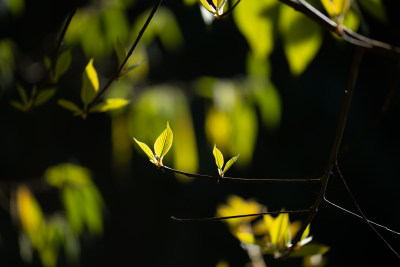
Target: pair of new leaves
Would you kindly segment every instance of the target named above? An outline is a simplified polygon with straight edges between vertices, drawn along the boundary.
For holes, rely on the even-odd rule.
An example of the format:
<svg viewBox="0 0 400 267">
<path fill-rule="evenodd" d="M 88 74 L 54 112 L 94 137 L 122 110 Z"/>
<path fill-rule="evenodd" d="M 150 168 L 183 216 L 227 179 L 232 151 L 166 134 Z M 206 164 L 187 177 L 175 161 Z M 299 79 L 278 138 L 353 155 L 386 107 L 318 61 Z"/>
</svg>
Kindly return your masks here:
<svg viewBox="0 0 400 267">
<path fill-rule="evenodd" d="M 152 163 L 159 167 L 163 166 L 162 162 L 163 158 L 167 153 L 172 145 L 173 139 L 173 133 L 167 121 L 167 127 L 159 136 L 156 140 L 154 146 L 154 153 L 145 143 L 141 142 L 134 138 L 135 141 L 145 153 L 149 158 Z M 220 177 L 222 177 L 226 172 L 235 162 L 238 159 L 239 155 L 232 158 L 226 163 L 224 168 L 224 159 L 222 153 L 217 148 L 215 144 L 213 152 Z"/>
</svg>

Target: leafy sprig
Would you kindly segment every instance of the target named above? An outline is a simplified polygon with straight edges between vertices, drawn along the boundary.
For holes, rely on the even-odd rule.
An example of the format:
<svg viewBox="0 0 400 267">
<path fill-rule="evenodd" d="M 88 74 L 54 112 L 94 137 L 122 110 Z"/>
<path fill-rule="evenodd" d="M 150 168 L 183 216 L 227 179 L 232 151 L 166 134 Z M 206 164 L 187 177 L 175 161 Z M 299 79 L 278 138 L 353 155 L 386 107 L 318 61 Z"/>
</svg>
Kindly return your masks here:
<svg viewBox="0 0 400 267">
<path fill-rule="evenodd" d="M 170 127 L 168 122 L 167 121 L 167 126 L 165 130 L 159 135 L 154 144 L 154 154 L 153 151 L 144 143 L 139 141 L 135 138 L 133 138 L 135 141 L 139 146 L 145 153 L 149 158 L 150 161 L 154 164 L 159 167 L 163 166 L 162 162 L 163 158 L 168 152 L 172 145 L 173 139 L 173 133 Z"/>
<path fill-rule="evenodd" d="M 218 172 L 221 178 L 222 177 L 223 177 L 227 170 L 235 163 L 239 156 L 239 155 L 236 156 L 231 158 L 225 165 L 225 167 L 223 166 L 224 164 L 224 160 L 223 155 L 219 149 L 214 144 L 213 154 L 215 158 L 216 164 L 218 168 Z"/>
</svg>

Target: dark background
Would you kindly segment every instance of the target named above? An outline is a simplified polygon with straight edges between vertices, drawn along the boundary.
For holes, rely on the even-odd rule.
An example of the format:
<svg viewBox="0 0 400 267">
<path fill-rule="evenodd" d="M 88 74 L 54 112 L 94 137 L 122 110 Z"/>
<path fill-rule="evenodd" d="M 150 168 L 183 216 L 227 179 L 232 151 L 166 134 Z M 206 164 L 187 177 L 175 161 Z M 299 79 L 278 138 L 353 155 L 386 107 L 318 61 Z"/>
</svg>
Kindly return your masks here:
<svg viewBox="0 0 400 267">
<path fill-rule="evenodd" d="M 177 223 L 170 220 L 170 216 L 185 217 L 209 217 L 214 215 L 216 206 L 230 194 L 237 194 L 247 198 L 251 197 L 268 206 L 270 210 L 306 208 L 312 203 L 318 191 L 318 187 L 294 185 L 245 185 L 196 180 L 190 183 L 181 183 L 169 174 L 162 174 L 149 164 L 146 158 L 134 155 L 129 176 L 122 176 L 112 170 L 111 161 L 110 120 L 108 114 L 96 114 L 85 120 L 73 116 L 58 107 L 54 100 L 31 114 L 23 114 L 9 106 L 8 99 L 17 97 L 16 91 L 5 90 L 0 100 L 0 180 L 16 182 L 39 178 L 47 167 L 63 162 L 75 162 L 90 168 L 107 205 L 104 235 L 100 238 L 82 236 L 81 266 L 214 266 L 220 259 L 226 259 L 231 266 L 244 266 L 249 258 L 223 223 Z M 260 126 L 254 158 L 250 166 L 244 169 L 232 169 L 230 176 L 251 177 L 303 178 L 319 175 L 328 159 L 336 128 L 354 50 L 350 45 L 338 42 L 326 31 L 323 44 L 317 56 L 305 72 L 297 78 L 291 76 L 282 50 L 277 41 L 272 58 L 272 79 L 280 94 L 283 106 L 282 121 L 278 131 L 272 132 Z M 392 84 L 399 75 L 396 71 L 396 60 L 367 51 L 362 63 L 344 137 L 339 163 L 351 188 L 368 218 L 400 231 L 400 201 L 398 197 L 399 181 L 398 166 L 400 161 L 398 85 L 388 111 L 375 127 L 369 127 L 370 123 L 378 114 Z M 220 77 L 232 77 L 245 74 L 245 59 L 247 44 L 230 19 L 214 23 L 211 30 L 206 31 L 197 8 L 188 9 L 179 1 L 166 1 L 162 3 L 174 12 L 185 38 L 185 46 L 179 51 L 172 54 L 165 51 L 161 61 L 150 72 L 149 83 L 184 82 L 205 75 Z M 328 266 L 398 266 L 399 262 L 363 221 L 324 204 L 313 221 L 311 231 L 315 242 L 330 246 L 331 250 L 326 254 Z M 26 11 L 22 18 L 15 20 L 10 17 L 0 18 L 0 38 L 11 38 L 17 42 L 20 50 L 16 56 L 18 78 L 26 57 L 39 61 L 43 54 L 43 39 L 56 33 L 72 5 L 67 1 L 49 1 L 26 1 Z M 18 256 L 18 232 L 6 211 L 0 209 L 0 266 L 24 266 Z M 384 1 L 388 14 L 388 25 L 383 25 L 365 15 L 371 37 L 400 46 L 399 22 L 395 1 Z M 200 156 L 200 173 L 214 173 L 214 164 L 205 141 L 202 99 L 192 98 L 191 104 Z M 332 177 L 328 189 L 328 199 L 351 210 L 355 210 L 338 177 Z M 37 196 L 47 212 L 59 209 L 60 205 L 54 191 Z M 63 81 L 60 91 L 80 82 L 80 74 L 71 70 Z M 154 1 L 140 1 L 128 12 L 132 18 L 151 6 Z M 266 255 L 267 266 L 300 266 L 299 260 L 277 261 Z M 219 62 L 209 61 L 209 53 L 216 47 L 225 47 Z M 383 231 L 383 236 L 399 251 L 400 237 Z M 76 97 L 76 92 L 71 91 L 71 98 Z M 62 258 L 59 266 L 66 265 Z M 366 132 L 357 138 L 366 128 Z"/>
</svg>

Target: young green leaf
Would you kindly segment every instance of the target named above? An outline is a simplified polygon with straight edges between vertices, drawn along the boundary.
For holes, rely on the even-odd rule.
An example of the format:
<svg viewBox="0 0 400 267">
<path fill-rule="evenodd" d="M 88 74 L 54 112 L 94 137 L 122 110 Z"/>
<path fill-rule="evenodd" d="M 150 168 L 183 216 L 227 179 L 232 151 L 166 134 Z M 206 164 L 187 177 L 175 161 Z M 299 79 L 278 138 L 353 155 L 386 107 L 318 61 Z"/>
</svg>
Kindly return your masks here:
<svg viewBox="0 0 400 267">
<path fill-rule="evenodd" d="M 92 57 L 87 65 L 83 73 L 82 78 L 81 98 L 86 107 L 93 99 L 94 99 L 99 88 L 99 83 L 97 73 L 93 65 L 93 59 Z"/>
<path fill-rule="evenodd" d="M 169 150 L 172 145 L 173 139 L 173 133 L 170 127 L 168 121 L 167 123 L 167 127 L 160 135 L 156 140 L 154 146 L 154 150 L 156 155 L 159 159 L 159 163 L 158 161 L 159 166 L 162 166 L 162 160 L 163 158 Z"/>
<path fill-rule="evenodd" d="M 122 62 L 125 60 L 127 52 L 126 53 L 126 49 L 124 45 L 121 41 L 119 37 L 118 36 L 117 41 L 115 44 L 115 50 L 118 60 L 118 66 L 121 66 Z"/>
<path fill-rule="evenodd" d="M 270 228 L 270 236 L 272 245 L 275 246 L 284 245 L 280 243 L 283 241 L 285 235 L 288 231 L 289 221 L 289 215 L 287 214 L 281 214 L 277 217 L 276 217 Z"/>
<path fill-rule="evenodd" d="M 231 158 L 226 164 L 222 173 L 223 176 L 229 168 L 235 163 L 239 156 L 239 155 L 236 156 Z"/>
<path fill-rule="evenodd" d="M 18 92 L 21 98 L 22 102 L 22 103 L 26 105 L 28 103 L 28 99 L 27 94 L 23 87 L 22 86 L 18 84 L 17 86 Z"/>
<path fill-rule="evenodd" d="M 226 0 L 200 0 L 203 5 L 209 12 L 213 13 L 216 18 L 219 18 L 223 13 L 224 6 L 226 2 Z"/>
<path fill-rule="evenodd" d="M 51 66 L 51 61 L 49 57 L 45 56 L 44 59 L 44 64 L 47 71 Z"/>
<path fill-rule="evenodd" d="M 115 110 L 121 108 L 125 106 L 129 103 L 129 101 L 121 98 L 111 98 L 97 104 L 92 108 L 91 107 L 90 112 L 105 112 L 111 110 Z"/>
<path fill-rule="evenodd" d="M 57 60 L 57 62 L 55 68 L 55 77 L 57 78 L 59 77 L 67 71 L 71 63 L 71 55 L 70 50 L 67 50 L 60 54 L 60 55 Z"/>
<path fill-rule="evenodd" d="M 214 146 L 213 153 L 217 167 L 218 167 L 218 170 L 220 175 L 222 174 L 222 170 L 224 162 L 224 159 L 222 154 L 218 148 L 217 148 L 215 144 Z"/>
<path fill-rule="evenodd" d="M 26 106 L 25 106 L 21 103 L 17 101 L 13 100 L 11 100 L 10 104 L 15 108 L 17 109 L 25 112 L 26 110 Z"/>
<path fill-rule="evenodd" d="M 157 165 L 157 161 L 152 151 L 145 143 L 141 142 L 134 138 L 135 141 L 145 153 L 149 158 L 152 163 Z"/>
<path fill-rule="evenodd" d="M 50 100 L 53 95 L 55 94 L 56 90 L 56 88 L 50 88 L 52 89 L 47 89 L 40 91 L 38 95 L 37 96 L 36 100 L 34 104 L 34 106 L 39 106 L 43 104 L 49 100 Z"/>
<path fill-rule="evenodd" d="M 322 255 L 326 253 L 330 248 L 327 246 L 322 245 L 318 244 L 308 244 L 306 245 L 299 248 L 301 249 L 295 250 L 290 254 L 289 253 L 289 257 L 302 257 L 316 255 Z"/>
<path fill-rule="evenodd" d="M 74 103 L 70 101 L 62 99 L 59 99 L 57 102 L 60 106 L 68 110 L 75 112 L 81 112 L 81 111 L 78 106 Z"/>
</svg>

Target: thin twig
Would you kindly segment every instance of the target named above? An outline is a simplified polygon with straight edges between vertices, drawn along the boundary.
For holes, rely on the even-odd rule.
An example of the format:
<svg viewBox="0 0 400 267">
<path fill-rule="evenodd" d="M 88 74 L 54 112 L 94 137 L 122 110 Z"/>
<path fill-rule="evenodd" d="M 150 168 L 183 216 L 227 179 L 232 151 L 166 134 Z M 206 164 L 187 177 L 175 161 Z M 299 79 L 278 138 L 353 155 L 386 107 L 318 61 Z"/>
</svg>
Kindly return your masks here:
<svg viewBox="0 0 400 267">
<path fill-rule="evenodd" d="M 214 221 L 219 221 L 238 218 L 250 217 L 266 215 L 288 214 L 295 214 L 308 213 L 311 211 L 308 209 L 304 210 L 294 210 L 284 211 L 286 210 L 279 211 L 275 211 L 265 212 L 250 214 L 238 215 L 221 217 L 217 217 L 197 218 L 179 218 L 172 216 L 171 215 L 171 220 L 179 222 L 193 222 Z"/>
<path fill-rule="evenodd" d="M 220 16 L 218 17 L 222 18 L 230 14 L 234 10 L 241 0 L 237 0 L 237 1 L 233 6 Z"/>
<path fill-rule="evenodd" d="M 65 35 L 74 15 L 76 14 L 77 8 L 79 4 L 80 0 L 75 0 L 73 8 L 69 14 L 67 19 L 59 36 L 56 43 L 56 47 L 50 62 L 50 65 L 45 74 L 45 76 L 42 81 L 38 86 L 36 91 L 32 96 L 29 107 L 27 109 L 28 112 L 32 111 L 32 110 L 35 105 L 36 100 L 39 94 L 47 84 L 51 83 L 51 73 L 54 73 L 60 49 L 64 39 Z"/>
<path fill-rule="evenodd" d="M 160 169 L 164 171 L 167 171 L 184 175 L 188 177 L 199 178 L 204 178 L 222 182 L 227 182 L 250 183 L 288 183 L 292 184 L 297 183 L 317 184 L 321 183 L 321 179 L 319 178 L 301 179 L 271 179 L 259 178 L 261 179 L 253 178 L 252 179 L 246 178 L 242 178 L 224 177 L 207 175 L 201 174 L 197 174 L 180 171 L 166 166 L 161 166 Z"/>
<path fill-rule="evenodd" d="M 335 170 L 341 179 L 342 182 L 347 192 L 351 198 L 356 208 L 365 222 L 366 222 L 371 229 L 384 243 L 398 259 L 400 259 L 400 255 L 396 252 L 386 240 L 375 228 L 367 218 L 360 207 L 356 199 L 351 191 L 338 166 L 336 162 L 335 165 Z"/>
<path fill-rule="evenodd" d="M 155 4 L 148 17 L 138 34 L 138 35 L 130 49 L 127 54 L 124 60 L 117 69 L 113 76 L 111 78 L 108 82 L 99 92 L 93 100 L 88 106 L 86 112 L 89 112 L 90 110 L 100 99 L 109 88 L 114 81 L 115 80 L 119 78 L 121 73 L 138 44 L 147 28 L 151 21 L 153 17 L 157 11 L 163 0 L 158 0 Z"/>
<path fill-rule="evenodd" d="M 348 210 L 330 201 L 325 197 L 324 202 L 338 209 L 354 216 L 360 219 L 365 219 L 360 215 L 358 214 Z M 382 229 L 397 235 L 400 235 L 400 233 L 385 226 L 377 223 L 368 219 L 368 221 L 369 223 L 378 227 Z"/>
<path fill-rule="evenodd" d="M 314 7 L 304 0 L 278 0 L 281 2 L 289 6 L 302 13 L 314 21 L 321 26 L 343 38 L 345 40 L 357 46 L 366 47 L 372 50 L 382 52 L 387 55 L 393 57 L 400 58 L 400 47 L 395 46 L 376 40 L 372 39 L 360 34 L 353 31 L 349 29 L 343 25 L 339 25 Z"/>
</svg>

